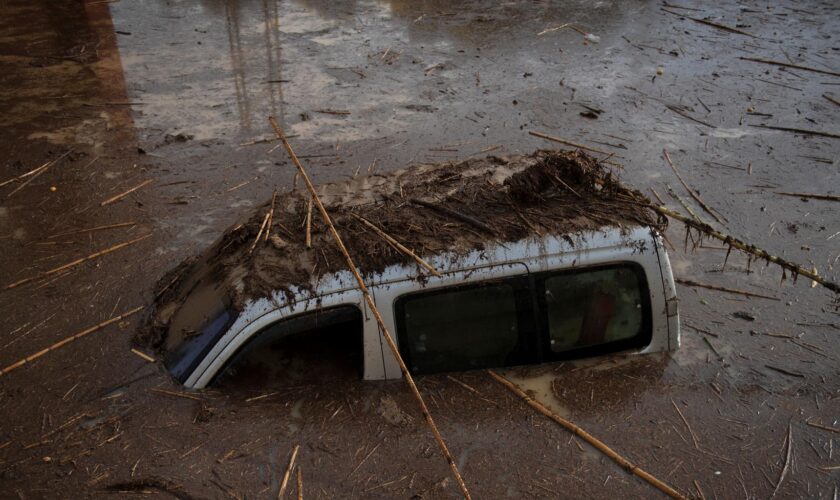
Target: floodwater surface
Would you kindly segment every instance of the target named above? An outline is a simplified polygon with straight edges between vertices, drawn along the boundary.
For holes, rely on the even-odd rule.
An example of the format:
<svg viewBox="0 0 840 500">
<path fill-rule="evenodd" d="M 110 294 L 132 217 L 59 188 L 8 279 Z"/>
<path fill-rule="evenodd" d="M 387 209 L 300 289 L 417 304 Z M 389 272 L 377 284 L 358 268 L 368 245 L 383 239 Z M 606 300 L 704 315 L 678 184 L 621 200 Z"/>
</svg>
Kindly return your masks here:
<svg viewBox="0 0 840 500">
<path fill-rule="evenodd" d="M 838 282 L 840 231 L 837 202 L 780 195 L 784 192 L 838 195 L 840 148 L 840 12 L 832 2 L 693 4 L 689 7 L 647 2 L 550 2 L 532 3 L 246 0 L 5 2 L 0 27 L 0 286 L 37 278 L 0 292 L 0 366 L 5 366 L 124 312 L 152 303 L 155 282 L 184 259 L 196 255 L 273 193 L 293 188 L 294 169 L 273 137 L 266 118 L 276 116 L 316 182 L 330 182 L 430 162 L 565 146 L 528 135 L 538 131 L 600 151 L 622 179 L 681 212 L 684 204 L 726 231 Z M 325 385 L 296 371 L 293 380 L 232 390 L 184 391 L 160 367 L 129 350 L 143 310 L 62 346 L 0 377 L 0 490 L 5 498 L 80 497 L 113 490 L 170 491 L 184 498 L 275 498 L 294 445 L 307 497 L 458 497 L 456 485 L 403 381 L 362 382 L 350 376 Z M 840 477 L 838 466 L 840 317 L 831 293 L 738 254 L 710 241 L 693 242 L 676 223 L 667 232 L 676 277 L 766 295 L 769 299 L 680 285 L 682 347 L 672 355 L 622 356 L 503 371 L 536 398 L 677 490 L 694 497 L 834 497 Z M 658 493 L 512 394 L 481 371 L 418 378 L 418 384 L 474 497 L 652 497 Z M 717 214 L 708 214 L 691 197 L 664 157 L 665 150 L 682 178 Z M 767 129 L 761 125 L 810 130 L 823 135 Z M 746 58 L 778 61 L 798 68 L 751 61 Z"/>
</svg>

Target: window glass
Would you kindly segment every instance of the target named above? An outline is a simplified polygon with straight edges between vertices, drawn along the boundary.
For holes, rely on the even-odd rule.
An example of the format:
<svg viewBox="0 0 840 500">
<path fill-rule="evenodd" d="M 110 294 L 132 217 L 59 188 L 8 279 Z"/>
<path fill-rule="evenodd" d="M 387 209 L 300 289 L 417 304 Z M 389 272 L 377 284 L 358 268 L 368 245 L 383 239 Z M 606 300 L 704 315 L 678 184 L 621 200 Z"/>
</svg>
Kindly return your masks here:
<svg viewBox="0 0 840 500">
<path fill-rule="evenodd" d="M 555 353 L 631 339 L 642 333 L 646 311 L 643 291 L 638 274 L 629 265 L 603 269 L 565 273 L 549 277 L 544 280 L 544 304 L 547 321 L 550 349 Z"/>
<path fill-rule="evenodd" d="M 402 313 L 400 341 L 411 371 L 415 373 L 427 373 L 504 366 L 518 362 L 517 348 L 520 342 L 517 308 L 516 290 L 512 284 L 500 282 L 466 288 L 464 287 L 405 297 L 398 302 L 398 314 Z"/>
<path fill-rule="evenodd" d="M 216 375 L 213 385 L 234 389 L 263 389 L 267 387 L 283 387 L 303 383 L 315 385 L 328 384 L 357 379 L 361 374 L 362 363 L 363 321 L 361 310 L 353 306 L 340 306 L 300 314 L 282 319 L 268 326 L 250 338 L 227 362 L 224 368 Z"/>
</svg>

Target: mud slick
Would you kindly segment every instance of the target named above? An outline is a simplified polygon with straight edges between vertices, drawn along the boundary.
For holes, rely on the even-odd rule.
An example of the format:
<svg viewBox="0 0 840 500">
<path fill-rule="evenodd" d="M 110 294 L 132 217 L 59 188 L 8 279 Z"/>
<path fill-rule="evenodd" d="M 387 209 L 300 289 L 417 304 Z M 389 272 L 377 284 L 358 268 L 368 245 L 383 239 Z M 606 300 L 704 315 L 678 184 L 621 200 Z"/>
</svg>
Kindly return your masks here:
<svg viewBox="0 0 840 500">
<path fill-rule="evenodd" d="M 367 220 L 422 257 L 442 253 L 460 255 L 485 248 L 488 244 L 512 242 L 548 234 L 563 236 L 604 227 L 649 226 L 662 231 L 667 223 L 646 206 L 650 201 L 638 191 L 623 186 L 596 159 L 584 153 L 541 150 L 529 155 L 472 159 L 460 163 L 421 164 L 385 175 L 375 175 L 318 187 L 319 194 L 363 276 L 371 276 L 394 264 L 417 265 L 412 258 L 394 248 L 359 218 Z M 212 300 L 220 298 L 239 311 L 249 299 L 265 296 L 278 289 L 289 293 L 290 287 L 314 288 L 321 277 L 344 270 L 344 261 L 316 210 L 310 208 L 309 195 L 302 187 L 276 196 L 268 234 L 260 230 L 273 206 L 270 200 L 257 208 L 248 220 L 231 228 L 204 253 L 179 265 L 159 282 L 154 309 L 136 342 L 159 349 L 163 346 L 165 330 L 188 296 L 200 287 L 213 287 Z M 307 216 L 311 217 L 311 247 L 306 246 Z M 418 265 L 418 278 L 426 274 Z"/>
</svg>

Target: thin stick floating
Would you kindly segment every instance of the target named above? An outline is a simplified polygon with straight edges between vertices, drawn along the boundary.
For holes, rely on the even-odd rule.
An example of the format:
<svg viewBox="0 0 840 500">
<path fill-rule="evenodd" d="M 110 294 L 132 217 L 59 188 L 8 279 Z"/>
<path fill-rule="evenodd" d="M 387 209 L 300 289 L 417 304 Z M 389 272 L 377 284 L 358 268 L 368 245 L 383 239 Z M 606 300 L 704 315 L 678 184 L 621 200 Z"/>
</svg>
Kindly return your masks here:
<svg viewBox="0 0 840 500">
<path fill-rule="evenodd" d="M 153 179 L 148 179 L 140 184 L 124 192 L 107 199 L 100 203 L 100 206 L 105 206 L 120 200 L 132 193 L 153 182 Z"/>
<path fill-rule="evenodd" d="M 794 64 L 758 58 L 746 57 L 741 56 L 739 59 L 754 62 L 785 67 L 807 71 L 829 75 L 834 76 L 840 76 L 840 73 L 813 68 Z"/>
<path fill-rule="evenodd" d="M 794 197 L 815 199 L 829 201 L 840 201 L 840 196 L 834 195 L 816 194 L 808 193 L 786 192 L 777 192 L 774 194 L 780 195 Z"/>
<path fill-rule="evenodd" d="M 639 477 L 666 494 L 675 499 L 687 500 L 687 497 L 637 466 L 610 448 L 605 444 L 573 423 L 557 415 L 523 391 L 516 385 L 506 378 L 488 369 L 488 374 L 515 394 L 524 400 L 527 404 L 581 438 L 613 460 L 630 473 Z"/>
<path fill-rule="evenodd" d="M 806 129 L 787 127 L 767 125 L 756 124 L 751 126 L 753 127 L 774 130 L 784 131 L 807 135 L 811 135 L 824 137 L 831 138 L 840 139 L 840 134 L 828 132 Z"/>
<path fill-rule="evenodd" d="M 662 206 L 647 204 L 650 208 L 660 214 L 677 220 L 691 227 L 732 247 L 759 258 L 773 263 L 795 274 L 803 276 L 840 295 L 840 285 L 826 280 L 814 272 L 807 270 L 796 264 L 783 259 L 753 245 L 748 244 L 738 239 L 720 232 L 708 225 Z"/>
<path fill-rule="evenodd" d="M 736 289 L 729 288 L 697 282 L 692 280 L 676 278 L 675 282 L 688 286 L 699 287 L 722 292 L 742 295 L 746 296 L 766 299 L 771 300 L 780 301 L 780 298 L 772 296 L 759 294 L 752 292 Z"/>
<path fill-rule="evenodd" d="M 150 233 L 129 241 L 118 244 L 63 265 L 49 270 L 32 277 L 26 278 L 5 286 L 4 289 L 8 290 L 33 281 L 55 274 L 76 266 L 82 263 L 102 256 L 135 243 L 149 237 L 153 233 Z"/>
<path fill-rule="evenodd" d="M 280 500 L 285 496 L 286 489 L 287 489 L 292 470 L 294 469 L 296 459 L 299 449 L 299 445 L 295 445 L 292 452 L 288 465 L 285 472 L 277 495 L 277 499 Z"/>
<path fill-rule="evenodd" d="M 567 140 L 558 137 L 552 136 L 542 133 L 533 131 L 529 131 L 530 135 L 551 141 L 556 142 L 577 148 L 593 152 L 608 155 L 612 155 L 610 153 Z"/>
<path fill-rule="evenodd" d="M 345 259 L 347 265 L 353 274 L 366 300 L 391 351 L 398 363 L 402 373 L 421 409 L 423 415 L 441 451 L 448 463 L 452 472 L 465 499 L 472 500 L 469 492 L 458 469 L 457 465 L 443 439 L 401 355 L 399 350 L 357 268 L 319 197 L 304 168 L 298 159 L 282 130 L 273 117 L 269 117 L 269 121 L 278 137 L 281 141 L 305 183 L 323 219 Z"/>
<path fill-rule="evenodd" d="M 117 322 L 138 312 L 144 308 L 144 306 L 139 306 L 84 330 L 60 341 L 50 346 L 20 360 L 0 370 L 0 377 L 24 365 L 33 361 L 50 352 L 58 349 L 67 344 L 105 327 L 113 323 Z"/>
<path fill-rule="evenodd" d="M 664 156 L 667 162 L 678 179 L 686 190 L 691 196 L 701 207 L 705 211 L 721 224 L 725 223 L 702 199 L 698 193 L 688 186 L 673 163 L 666 149 L 663 149 Z"/>
</svg>

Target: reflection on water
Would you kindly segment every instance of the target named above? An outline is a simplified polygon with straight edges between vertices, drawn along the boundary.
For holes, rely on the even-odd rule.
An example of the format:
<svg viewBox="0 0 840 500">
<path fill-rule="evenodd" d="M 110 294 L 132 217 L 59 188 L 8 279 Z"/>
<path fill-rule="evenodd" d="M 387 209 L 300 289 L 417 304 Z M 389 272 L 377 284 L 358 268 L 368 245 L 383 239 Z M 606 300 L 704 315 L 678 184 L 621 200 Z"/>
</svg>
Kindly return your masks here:
<svg viewBox="0 0 840 500">
<path fill-rule="evenodd" d="M 97 3 L 32 1 L 4 4 L 0 24 L 0 106 L 0 123 L 8 139 L 44 139 L 55 144 L 88 144 L 99 150 L 105 142 L 105 131 L 117 132 L 117 138 L 131 139 L 132 119 L 126 96 L 126 87 L 117 40 L 109 9 L 105 3 Z M 81 107 L 94 118 L 80 120 L 77 110 Z M 97 113 L 89 113 L 92 107 Z"/>
<path fill-rule="evenodd" d="M 416 111 L 429 102 L 449 101 L 450 106 L 437 107 L 452 115 L 466 113 L 464 96 L 482 91 L 481 80 L 492 81 L 492 73 L 504 74 L 507 68 L 481 58 L 489 48 L 505 55 L 518 54 L 518 64 L 548 69 L 553 62 L 532 56 L 534 30 L 557 22 L 595 15 L 600 23 L 609 18 L 601 7 L 496 5 L 484 8 L 434 1 L 416 3 L 398 1 L 337 3 L 317 0 L 203 0 L 175 3 L 156 0 L 147 2 L 119 2 L 110 4 L 118 29 L 131 35 L 117 38 L 123 57 L 131 98 L 143 103 L 135 109 L 136 119 L 147 140 L 156 141 L 166 133 L 184 133 L 204 141 L 215 139 L 228 143 L 266 134 L 266 115 L 276 115 L 283 125 L 294 125 L 289 131 L 328 142 L 367 139 L 414 129 L 435 129 L 437 116 Z M 508 80 L 498 89 L 521 90 L 537 81 Z M 508 43 L 507 37 L 514 31 L 528 37 Z"/>
</svg>

